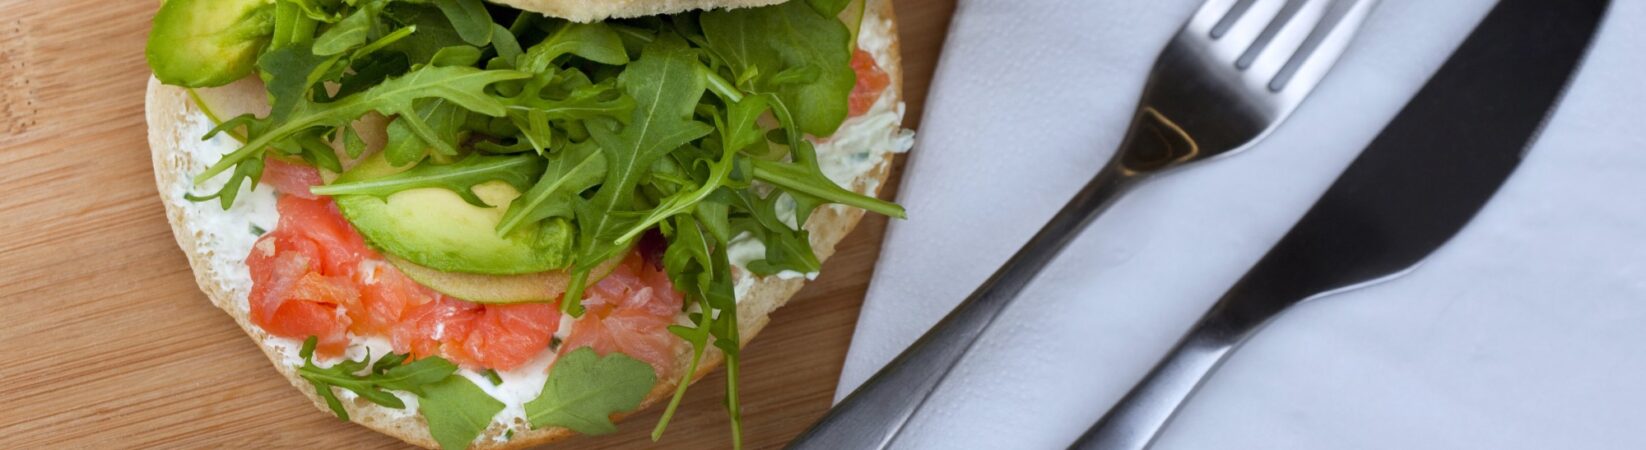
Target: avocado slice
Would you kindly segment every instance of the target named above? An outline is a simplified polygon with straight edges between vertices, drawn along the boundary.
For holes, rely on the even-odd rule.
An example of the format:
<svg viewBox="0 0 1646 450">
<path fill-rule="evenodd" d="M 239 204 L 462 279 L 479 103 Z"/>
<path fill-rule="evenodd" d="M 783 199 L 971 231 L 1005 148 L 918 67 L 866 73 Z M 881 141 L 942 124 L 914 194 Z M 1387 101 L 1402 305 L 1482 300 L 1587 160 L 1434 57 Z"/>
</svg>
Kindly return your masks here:
<svg viewBox="0 0 1646 450">
<path fill-rule="evenodd" d="M 506 182 L 492 181 L 473 186 L 473 191 L 489 208 L 472 205 L 450 190 L 435 187 L 410 189 L 382 197 L 367 195 L 339 195 L 334 198 L 341 212 L 371 244 L 388 254 L 435 271 L 493 275 L 535 274 L 564 268 L 570 265 L 574 232 L 572 224 L 562 218 L 518 226 L 506 236 L 499 236 L 496 230 L 508 204 L 521 193 Z M 412 167 L 394 168 L 380 152 L 367 158 L 338 178 L 337 183 L 365 180 L 391 175 Z"/>
<path fill-rule="evenodd" d="M 866 11 L 866 0 L 854 0 L 840 13 L 839 18 L 845 23 L 849 30 L 853 49 L 858 48 L 857 43 L 859 34 Z"/>
<path fill-rule="evenodd" d="M 568 269 L 529 274 L 511 275 L 486 275 L 441 271 L 419 265 L 398 257 L 388 256 L 387 260 L 415 282 L 457 299 L 478 303 L 526 303 L 559 301 L 563 295 L 571 278 Z M 616 268 L 628 252 L 620 252 L 618 256 L 603 262 L 591 271 L 589 283 L 594 283 L 603 278 Z"/>
<path fill-rule="evenodd" d="M 153 20 L 145 51 L 147 60 L 157 79 L 166 84 L 187 87 L 212 87 L 225 85 L 247 76 L 254 70 L 258 54 L 271 41 L 274 30 L 274 3 L 263 0 L 171 0 L 163 3 Z"/>
</svg>

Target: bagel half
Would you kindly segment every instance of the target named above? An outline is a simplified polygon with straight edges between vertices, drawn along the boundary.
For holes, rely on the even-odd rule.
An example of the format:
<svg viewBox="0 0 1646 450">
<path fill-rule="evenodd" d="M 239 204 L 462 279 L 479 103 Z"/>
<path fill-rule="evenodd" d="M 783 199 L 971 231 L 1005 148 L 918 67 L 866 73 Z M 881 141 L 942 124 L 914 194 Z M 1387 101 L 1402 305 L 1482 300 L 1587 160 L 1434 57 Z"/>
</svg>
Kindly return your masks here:
<svg viewBox="0 0 1646 450">
<path fill-rule="evenodd" d="M 321 410 L 331 414 L 314 388 L 297 374 L 299 341 L 272 336 L 251 322 L 248 301 L 250 277 L 244 261 L 257 237 L 249 228 L 272 229 L 278 217 L 273 208 L 273 191 L 265 186 L 252 191 L 242 186 L 241 200 L 225 211 L 215 202 L 191 202 L 183 194 L 219 187 L 222 180 L 211 180 L 199 190 L 192 186 L 193 177 L 237 145 L 223 136 L 202 142 L 201 135 L 214 126 L 185 89 L 164 85 L 151 78 L 146 95 L 146 116 L 157 187 L 177 242 L 190 261 L 197 283 L 214 305 L 228 313 L 263 350 L 279 372 Z M 869 113 L 848 120 L 835 136 L 862 134 L 876 139 L 837 139 L 836 145 L 819 146 L 820 159 L 834 152 L 868 153 L 870 160 L 830 174 L 838 183 L 857 192 L 875 196 L 886 179 L 894 154 L 908 149 L 913 137 L 900 127 L 903 112 L 901 64 L 891 0 L 868 0 L 858 43 L 893 80 Z M 501 3 L 575 20 L 586 20 L 666 13 L 713 6 L 756 6 L 778 3 L 782 0 L 685 0 L 661 1 L 631 0 L 497 0 Z M 769 315 L 800 289 L 806 279 L 798 277 L 757 277 L 745 271 L 735 271 L 738 288 L 738 325 L 745 344 L 769 322 Z M 382 407 L 343 391 L 338 393 L 353 422 L 419 446 L 433 448 L 438 446 L 414 404 L 398 410 Z M 469 447 L 481 449 L 519 448 L 561 440 L 576 433 L 563 428 L 530 429 L 520 417 L 502 421 L 510 412 L 507 408 Z M 819 208 L 805 224 L 819 260 L 829 258 L 838 242 L 857 225 L 865 211 L 837 205 Z M 233 102 L 259 103 L 263 93 L 256 83 L 235 83 L 209 94 Z M 660 380 L 636 411 L 667 400 L 680 380 Z M 711 346 L 690 381 L 701 378 L 719 364 L 723 356 Z M 847 148 L 862 141 L 884 148 Z M 678 358 L 683 373 L 690 356 Z M 264 105 L 238 105 L 248 112 Z M 358 357 L 352 344 L 347 357 Z"/>
</svg>

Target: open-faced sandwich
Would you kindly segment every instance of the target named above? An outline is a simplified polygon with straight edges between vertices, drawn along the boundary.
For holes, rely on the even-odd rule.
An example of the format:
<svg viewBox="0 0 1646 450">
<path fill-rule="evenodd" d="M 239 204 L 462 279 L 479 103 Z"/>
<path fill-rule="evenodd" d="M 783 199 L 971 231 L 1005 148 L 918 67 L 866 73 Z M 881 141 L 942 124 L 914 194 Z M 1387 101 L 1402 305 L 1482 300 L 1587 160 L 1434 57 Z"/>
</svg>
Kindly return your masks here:
<svg viewBox="0 0 1646 450">
<path fill-rule="evenodd" d="M 908 149 L 913 135 L 902 129 L 898 56 L 890 0 L 475 0 L 168 0 L 159 8 L 146 52 L 155 76 L 147 92 L 147 118 L 157 184 L 175 233 L 204 293 L 246 331 L 284 375 L 323 410 L 422 447 L 513 448 L 616 429 L 612 421 L 655 403 L 669 403 L 652 436 L 660 436 L 687 386 L 722 362 L 727 366 L 727 405 L 736 437 L 738 348 L 810 277 L 865 211 L 901 217 L 902 208 L 875 198 L 894 153 Z"/>
</svg>

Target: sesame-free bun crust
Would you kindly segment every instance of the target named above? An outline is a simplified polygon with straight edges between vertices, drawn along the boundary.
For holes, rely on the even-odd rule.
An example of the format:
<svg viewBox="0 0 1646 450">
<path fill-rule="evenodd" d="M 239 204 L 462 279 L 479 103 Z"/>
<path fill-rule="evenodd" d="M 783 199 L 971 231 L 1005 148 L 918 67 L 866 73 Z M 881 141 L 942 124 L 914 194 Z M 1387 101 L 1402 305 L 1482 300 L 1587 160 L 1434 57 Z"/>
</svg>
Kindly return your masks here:
<svg viewBox="0 0 1646 450">
<path fill-rule="evenodd" d="M 202 113 L 184 89 L 163 85 L 151 78 L 146 95 L 146 117 L 156 180 L 176 241 L 190 261 L 197 283 L 212 303 L 230 315 L 274 363 L 275 369 L 324 414 L 332 414 L 312 387 L 297 375 L 296 368 L 285 363 L 288 349 L 271 344 L 270 336 L 250 321 L 245 293 L 229 288 L 217 262 L 228 256 L 240 261 L 246 255 L 213 255 L 200 226 L 191 226 L 180 200 L 172 198 L 176 184 L 190 179 L 200 162 L 182 147 L 201 145 L 200 137 L 184 125 Z M 699 8 L 756 6 L 777 3 L 770 0 L 500 0 L 501 3 L 576 20 L 584 20 L 664 13 Z M 769 315 L 800 290 L 805 279 L 759 278 L 737 305 L 741 338 L 747 344 L 769 321 Z M 437 448 L 422 416 L 385 408 L 357 398 L 343 402 L 353 422 L 422 447 Z M 819 259 L 830 258 L 837 243 L 856 226 L 864 212 L 858 208 L 819 208 L 806 224 Z M 869 0 L 864 26 L 889 26 L 884 32 L 892 38 L 880 64 L 893 80 L 887 95 L 901 102 L 902 75 L 891 0 Z M 502 428 L 494 425 L 470 447 L 478 449 L 513 449 L 548 443 L 575 435 L 571 430 L 555 427 L 517 432 L 508 440 L 496 439 Z M 884 159 L 856 177 L 848 188 L 871 195 L 877 194 L 888 175 L 893 154 L 886 151 Z M 261 103 L 262 93 L 257 84 L 241 83 L 211 93 L 222 101 L 247 105 Z M 669 399 L 677 381 L 663 381 L 656 386 L 637 411 Z M 694 382 L 718 366 L 723 356 L 712 347 L 691 378 Z M 254 105 L 231 109 L 254 111 L 260 108 Z M 688 358 L 680 358 L 683 370 Z"/>
</svg>

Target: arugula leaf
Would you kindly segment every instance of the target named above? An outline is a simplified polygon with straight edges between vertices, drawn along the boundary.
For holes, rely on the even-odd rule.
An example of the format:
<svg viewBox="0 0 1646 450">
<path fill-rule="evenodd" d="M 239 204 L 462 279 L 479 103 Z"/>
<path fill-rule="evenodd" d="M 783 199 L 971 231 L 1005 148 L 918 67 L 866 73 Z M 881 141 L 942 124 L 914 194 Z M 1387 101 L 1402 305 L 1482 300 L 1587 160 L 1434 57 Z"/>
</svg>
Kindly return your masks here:
<svg viewBox="0 0 1646 450">
<path fill-rule="evenodd" d="M 315 40 L 313 48 L 314 54 L 324 56 L 337 55 L 365 44 L 378 13 L 371 3 L 367 2 L 336 24 L 324 32 Z"/>
<path fill-rule="evenodd" d="M 374 381 L 377 386 L 386 389 L 406 391 L 421 396 L 425 395 L 425 387 L 437 383 L 453 374 L 451 364 L 437 357 L 431 357 L 418 360 L 406 365 L 394 364 L 384 366 L 374 365 L 373 372 L 378 375 Z M 399 355 L 403 361 L 405 355 Z"/>
<path fill-rule="evenodd" d="M 776 95 L 766 94 L 773 112 L 786 131 L 786 139 L 790 144 L 791 154 L 795 162 L 791 164 L 765 161 L 764 169 L 757 163 L 754 169 L 756 178 L 784 187 L 794 195 L 797 202 L 803 202 L 803 208 L 797 208 L 796 213 L 797 224 L 803 224 L 815 206 L 823 200 L 855 206 L 870 211 L 898 218 L 907 217 L 901 206 L 841 188 L 826 176 L 817 162 L 815 150 L 810 141 L 803 138 L 793 124 L 796 120 L 783 100 Z"/>
<path fill-rule="evenodd" d="M 601 126 L 590 127 L 590 132 L 607 159 L 607 175 L 594 197 L 586 202 L 576 202 L 573 208 L 580 227 L 580 251 L 570 286 L 562 306 L 569 314 L 581 315 L 581 296 L 586 276 L 593 267 L 626 247 L 612 239 L 627 228 L 632 219 L 623 219 L 623 214 L 632 208 L 635 188 L 652 164 L 669 152 L 711 132 L 712 126 L 692 119 L 693 110 L 706 89 L 706 83 L 695 54 L 679 36 L 666 35 L 650 43 L 643 52 L 643 56 L 628 66 L 617 81 L 637 103 L 628 125 L 617 131 Z"/>
<path fill-rule="evenodd" d="M 312 2 L 315 0 L 277 0 L 291 3 L 297 6 L 299 11 L 303 16 L 320 23 L 335 23 L 343 18 L 342 12 L 328 12 L 327 7 L 337 6 L 335 2 L 329 2 L 323 5 L 317 5 Z"/>
<path fill-rule="evenodd" d="M 191 193 L 184 194 L 185 199 L 194 202 L 200 202 L 218 199 L 221 208 L 227 210 L 232 206 L 242 185 L 249 179 L 251 189 L 255 189 L 259 182 L 265 164 L 263 159 L 249 159 L 236 165 L 234 171 L 222 187 L 215 193 L 201 197 Z"/>
<path fill-rule="evenodd" d="M 468 45 L 455 45 L 439 49 L 433 54 L 428 64 L 438 66 L 472 66 L 479 62 L 484 52 L 479 48 Z"/>
<path fill-rule="evenodd" d="M 768 7 L 713 11 L 702 13 L 700 23 L 710 49 L 725 60 L 739 80 L 750 80 L 750 91 L 775 94 L 786 104 L 805 106 L 795 112 L 794 126 L 801 132 L 817 136 L 831 136 L 847 116 L 849 94 L 856 84 L 855 73 L 850 65 L 851 52 L 850 31 L 835 16 L 822 14 L 802 2 L 795 1 Z"/>
<path fill-rule="evenodd" d="M 571 214 L 569 207 L 570 197 L 591 187 L 600 181 L 606 174 L 606 159 L 595 145 L 575 145 L 549 158 L 547 167 L 539 181 L 528 191 L 513 201 L 499 222 L 497 231 L 500 236 L 506 236 L 520 225 L 558 216 L 568 218 Z"/>
<path fill-rule="evenodd" d="M 272 147 L 287 155 L 296 155 L 312 166 L 335 173 L 342 171 L 341 163 L 335 149 L 329 145 L 331 140 L 327 135 L 336 128 L 317 127 L 299 133 L 286 142 L 277 143 Z"/>
<path fill-rule="evenodd" d="M 445 188 L 456 193 L 467 202 L 478 207 L 490 207 L 471 190 L 476 185 L 491 181 L 502 181 L 524 191 L 543 170 L 543 160 L 533 155 L 501 156 L 483 156 L 475 154 L 455 163 L 442 165 L 421 164 L 403 172 L 378 178 L 312 187 L 311 192 L 317 195 L 335 196 L 340 195 L 366 195 L 385 197 L 404 190 L 433 187 Z"/>
<path fill-rule="evenodd" d="M 699 225 L 718 242 L 723 243 L 729 242 L 731 238 L 730 216 L 732 200 L 735 196 L 731 188 L 723 188 L 711 193 L 709 197 L 699 203 L 693 213 L 693 217 L 697 219 Z"/>
<path fill-rule="evenodd" d="M 575 124 L 569 122 L 596 119 L 609 119 L 628 122 L 635 106 L 634 100 L 617 87 L 617 80 L 609 80 L 596 84 L 589 81 L 586 75 L 576 70 L 568 70 L 560 73 L 537 75 L 525 83 L 518 94 L 509 98 L 508 118 L 519 130 L 527 142 L 540 153 L 551 147 L 553 132 L 549 122 L 558 120 L 564 129 Z"/>
<path fill-rule="evenodd" d="M 498 58 L 508 63 L 508 68 L 515 68 L 514 63 L 524 52 L 519 42 L 514 34 L 506 28 L 499 24 L 494 23 L 492 32 L 493 40 L 492 44 Z"/>
<path fill-rule="evenodd" d="M 345 153 L 351 158 L 358 158 L 363 154 L 368 146 L 355 130 L 353 126 L 346 126 L 342 128 Z"/>
<path fill-rule="evenodd" d="M 474 112 L 492 116 L 502 116 L 505 112 L 503 103 L 485 92 L 485 87 L 497 82 L 524 78 L 526 74 L 510 71 L 488 71 L 465 67 L 435 67 L 429 66 L 384 82 L 363 92 L 327 104 L 303 103 L 296 106 L 290 116 L 267 131 L 254 136 L 242 147 L 227 155 L 196 178 L 194 182 L 198 185 L 244 160 L 260 155 L 265 148 L 315 126 L 333 128 L 342 126 L 368 112 L 375 111 L 387 115 L 407 113 L 413 111 L 413 101 L 424 98 L 443 98 Z M 258 119 L 265 123 L 269 119 Z"/>
<path fill-rule="evenodd" d="M 403 114 L 388 125 L 386 135 L 385 156 L 391 165 L 398 167 L 420 161 L 432 150 L 442 155 L 454 156 L 459 153 L 457 146 L 469 137 L 463 128 L 469 117 L 468 111 L 442 99 L 419 99 L 412 114 Z M 421 135 L 436 136 L 433 141 L 425 141 Z"/>
<path fill-rule="evenodd" d="M 313 54 L 307 46 L 293 45 L 267 52 L 259 58 L 258 65 L 263 68 L 265 87 L 271 98 L 271 110 L 268 116 L 268 120 L 277 122 L 285 119 L 307 99 L 308 92 L 318 83 L 323 75 L 338 59 Z"/>
<path fill-rule="evenodd" d="M 619 353 L 611 353 L 603 357 L 597 355 L 592 348 L 584 347 L 572 351 L 561 357 L 550 370 L 541 395 L 524 406 L 528 420 L 533 428 L 559 426 L 587 435 L 607 434 L 616 431 L 616 426 L 610 421 L 610 414 L 635 410 L 657 381 L 655 372 L 650 365 Z"/>
<path fill-rule="evenodd" d="M 458 35 L 466 42 L 475 46 L 484 46 L 490 44 L 492 38 L 493 22 L 489 14 L 481 0 L 433 0 L 432 2 L 447 18 Z"/>
<path fill-rule="evenodd" d="M 387 52 L 358 55 L 366 49 L 357 51 L 357 56 L 351 61 L 350 72 L 341 77 L 338 90 L 334 93 L 334 98 L 342 98 L 360 92 L 377 85 L 391 77 L 401 75 L 410 70 L 411 66 L 409 60 L 405 54 L 397 52 Z M 414 30 L 414 26 L 397 30 L 391 37 L 408 30 Z"/>
<path fill-rule="evenodd" d="M 312 336 L 306 339 L 299 356 L 305 360 L 304 366 L 298 368 L 298 374 L 313 386 L 339 418 L 346 421 L 350 417 L 331 388 L 347 389 L 372 402 L 387 407 L 399 409 L 405 407 L 404 402 L 384 389 L 400 390 L 415 393 L 423 392 L 430 384 L 439 382 L 453 375 L 457 369 L 456 365 L 439 357 L 428 357 L 409 364 L 402 364 L 407 355 L 386 355 L 368 368 L 369 355 L 360 360 L 343 360 L 330 367 L 321 367 L 315 364 L 312 358 L 317 339 Z"/>
<path fill-rule="evenodd" d="M 723 154 L 719 160 L 711 164 L 707 179 L 693 189 L 679 192 L 663 200 L 660 206 L 618 238 L 617 242 L 628 242 L 643 232 L 670 216 L 691 212 L 698 203 L 706 199 L 716 189 L 725 184 L 735 164 L 738 151 L 752 144 L 761 138 L 757 122 L 766 109 L 764 99 L 760 97 L 748 97 L 742 102 L 730 104 L 730 118 L 726 120 L 716 119 L 722 131 Z"/>
<path fill-rule="evenodd" d="M 426 420 L 432 437 L 446 450 L 459 450 L 467 448 L 490 424 L 495 416 L 504 409 L 505 405 L 488 394 L 467 378 L 460 376 L 450 376 L 438 383 L 423 386 L 423 394 L 419 395 L 419 410 Z"/>
<path fill-rule="evenodd" d="M 688 327 L 677 325 L 668 326 L 669 331 L 689 343 L 693 350 L 685 372 L 688 376 L 696 371 L 707 348 L 710 334 L 707 314 L 699 312 L 691 315 L 695 327 Z M 674 394 L 653 429 L 651 439 L 655 442 L 660 440 L 684 396 L 690 383 L 683 380 L 677 384 Z"/>
<path fill-rule="evenodd" d="M 275 7 L 274 30 L 269 49 L 278 49 L 291 44 L 307 43 L 312 41 L 318 22 L 303 11 L 302 5 L 292 1 L 275 1 Z"/>
<path fill-rule="evenodd" d="M 718 311 L 710 325 L 714 345 L 723 352 L 726 383 L 725 404 L 730 421 L 734 449 L 741 449 L 741 414 L 738 396 L 741 340 L 738 323 L 738 313 L 727 253 L 722 251 L 712 254 L 712 269 L 717 275 L 702 301 L 712 309 Z"/>
<path fill-rule="evenodd" d="M 402 25 L 402 29 L 415 28 L 416 32 L 385 47 L 389 51 L 404 54 L 413 65 L 427 63 L 438 50 L 452 46 L 468 44 L 454 28 L 452 24 L 439 9 L 427 5 L 404 1 L 394 1 L 385 8 L 385 16 Z"/>
<path fill-rule="evenodd" d="M 521 70 L 540 73 L 550 68 L 555 59 L 566 54 L 573 54 L 588 60 L 610 65 L 623 65 L 629 63 L 629 57 L 624 48 L 620 37 L 612 27 L 603 23 L 580 23 L 561 21 L 559 28 L 543 41 L 529 48 L 517 64 Z"/>
<path fill-rule="evenodd" d="M 762 160 L 753 160 L 754 177 L 787 190 L 829 200 L 831 202 L 845 204 L 888 216 L 899 218 L 906 218 L 906 212 L 901 206 L 870 197 L 842 188 L 826 177 L 797 164 Z M 799 220 L 805 220 L 803 215 Z"/>
<path fill-rule="evenodd" d="M 360 360 L 344 360 L 328 368 L 317 367 L 312 358 L 317 338 L 309 337 L 299 353 L 306 363 L 298 369 L 299 375 L 316 388 L 329 407 L 341 420 L 349 421 L 349 415 L 332 388 L 348 389 L 368 401 L 387 407 L 399 409 L 405 408 L 404 402 L 386 390 L 398 390 L 413 393 L 419 397 L 419 411 L 427 420 L 431 435 L 446 449 L 464 449 L 491 423 L 492 419 L 505 405 L 484 392 L 465 377 L 456 374 L 457 366 L 443 358 L 430 356 L 405 365 L 408 354 L 389 354 L 380 358 L 368 368 L 369 355 Z"/>
<path fill-rule="evenodd" d="M 689 218 L 676 218 L 664 256 L 664 265 L 677 289 L 689 293 L 695 298 L 707 298 L 716 278 L 712 262 L 711 249 L 696 221 Z M 692 328 L 673 324 L 667 329 L 692 345 L 692 357 L 684 373 L 689 375 L 695 372 L 709 344 L 712 333 L 711 322 L 717 310 L 703 301 L 702 311 L 691 314 Z M 681 380 L 677 385 L 673 396 L 652 432 L 653 441 L 659 440 L 679 405 L 690 383 Z"/>
<path fill-rule="evenodd" d="M 821 269 L 821 263 L 812 250 L 808 231 L 801 230 L 789 232 L 770 232 L 762 233 L 760 238 L 765 247 L 765 258 L 749 262 L 747 267 L 751 272 L 764 276 L 775 274 L 787 270 L 802 273 L 813 273 Z"/>
</svg>

